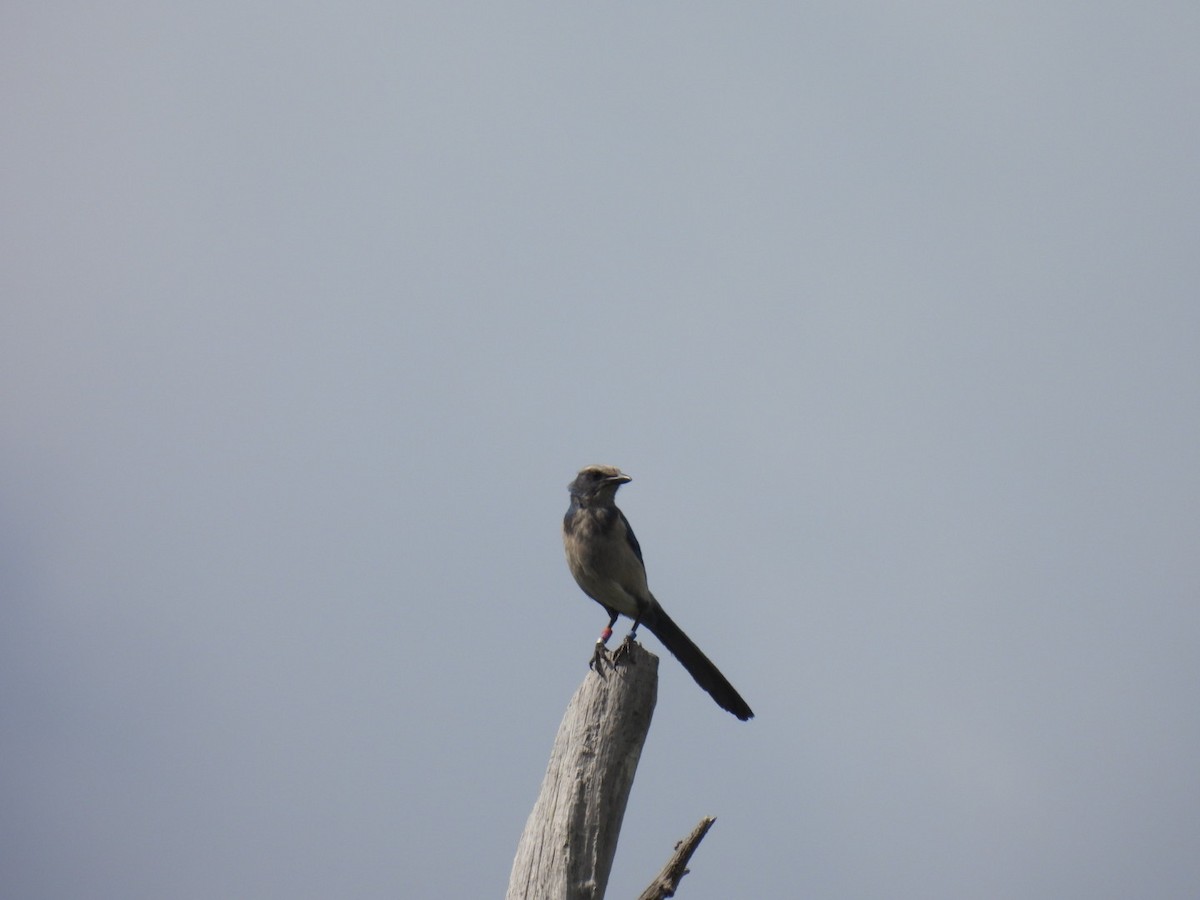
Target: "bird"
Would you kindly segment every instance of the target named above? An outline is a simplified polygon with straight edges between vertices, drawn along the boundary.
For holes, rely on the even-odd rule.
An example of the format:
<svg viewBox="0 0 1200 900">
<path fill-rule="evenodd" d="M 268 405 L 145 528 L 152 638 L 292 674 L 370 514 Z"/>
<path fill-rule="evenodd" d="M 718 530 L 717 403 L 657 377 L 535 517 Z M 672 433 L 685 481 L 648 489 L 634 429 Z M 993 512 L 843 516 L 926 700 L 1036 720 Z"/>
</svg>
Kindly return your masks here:
<svg viewBox="0 0 1200 900">
<path fill-rule="evenodd" d="M 562 531 L 568 567 L 580 588 L 608 612 L 610 619 L 597 642 L 590 666 L 598 671 L 608 655 L 606 646 L 618 617 L 623 614 L 634 621 L 625 643 L 634 641 L 638 627 L 644 625 L 668 649 L 717 704 L 744 722 L 755 714 L 722 673 L 665 612 L 649 589 L 641 548 L 628 521 L 615 502 L 616 490 L 633 479 L 613 465 L 589 465 L 580 470 L 568 487 L 571 503 L 564 517 Z"/>
</svg>

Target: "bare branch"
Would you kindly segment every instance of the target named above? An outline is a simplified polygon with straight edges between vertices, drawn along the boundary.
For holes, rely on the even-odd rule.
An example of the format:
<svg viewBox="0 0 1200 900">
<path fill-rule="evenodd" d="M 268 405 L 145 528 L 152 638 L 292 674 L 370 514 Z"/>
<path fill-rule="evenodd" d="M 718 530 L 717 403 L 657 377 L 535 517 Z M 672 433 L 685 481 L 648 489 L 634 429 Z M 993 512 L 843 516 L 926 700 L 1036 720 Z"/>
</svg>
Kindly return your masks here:
<svg viewBox="0 0 1200 900">
<path fill-rule="evenodd" d="M 715 821 L 715 817 L 705 817 L 684 840 L 676 844 L 675 851 L 661 872 L 640 896 L 637 900 L 662 900 L 666 898 L 674 897 L 680 881 L 688 873 L 687 864 L 701 841 Z"/>
</svg>

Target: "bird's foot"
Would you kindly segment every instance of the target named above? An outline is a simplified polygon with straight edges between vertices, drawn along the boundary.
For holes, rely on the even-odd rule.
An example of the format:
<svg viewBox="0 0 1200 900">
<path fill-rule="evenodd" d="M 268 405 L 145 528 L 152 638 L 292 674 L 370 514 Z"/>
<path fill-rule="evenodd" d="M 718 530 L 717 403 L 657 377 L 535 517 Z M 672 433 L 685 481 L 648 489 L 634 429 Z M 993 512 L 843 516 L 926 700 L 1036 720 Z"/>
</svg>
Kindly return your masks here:
<svg viewBox="0 0 1200 900">
<path fill-rule="evenodd" d="M 604 678 L 604 665 L 613 666 L 607 647 L 607 642 L 612 636 L 611 622 L 610 625 L 605 627 L 596 642 L 592 658 L 589 662 L 589 668 Z"/>
<path fill-rule="evenodd" d="M 589 668 L 597 673 L 601 678 L 605 678 L 605 666 L 611 667 L 615 665 L 610 657 L 608 649 L 603 641 L 597 640 L 591 660 L 589 662 Z"/>
<path fill-rule="evenodd" d="M 614 652 L 612 656 L 611 664 L 614 668 L 629 657 L 633 646 L 636 642 L 636 632 L 630 632 Z"/>
</svg>

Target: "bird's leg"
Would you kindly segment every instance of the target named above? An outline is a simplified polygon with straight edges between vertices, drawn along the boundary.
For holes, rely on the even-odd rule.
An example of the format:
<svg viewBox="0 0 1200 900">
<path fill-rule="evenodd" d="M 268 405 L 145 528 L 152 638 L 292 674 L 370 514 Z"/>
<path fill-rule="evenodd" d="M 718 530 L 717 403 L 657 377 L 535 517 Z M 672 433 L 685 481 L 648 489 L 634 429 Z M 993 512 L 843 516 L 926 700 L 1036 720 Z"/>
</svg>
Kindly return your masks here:
<svg viewBox="0 0 1200 900">
<path fill-rule="evenodd" d="M 634 620 L 633 626 L 625 638 L 613 654 L 612 659 L 612 664 L 614 667 L 627 657 L 631 651 L 632 646 L 636 641 L 636 637 L 637 629 L 640 623 L 641 615 L 639 614 Z"/>
<path fill-rule="evenodd" d="M 634 633 L 630 632 L 612 654 L 612 659 L 611 663 L 614 668 L 621 663 L 626 660 L 636 639 Z"/>
<path fill-rule="evenodd" d="M 611 628 L 607 627 L 601 632 L 601 637 L 597 639 L 592 657 L 588 667 L 604 678 L 604 665 L 607 663 L 611 665 L 606 644 L 612 633 Z"/>
<path fill-rule="evenodd" d="M 617 620 L 619 613 L 610 610 L 610 620 L 608 624 L 603 630 L 596 642 L 592 658 L 589 663 L 589 667 L 603 678 L 603 663 L 613 664 L 609 661 L 607 642 L 612 636 L 612 627 Z"/>
</svg>

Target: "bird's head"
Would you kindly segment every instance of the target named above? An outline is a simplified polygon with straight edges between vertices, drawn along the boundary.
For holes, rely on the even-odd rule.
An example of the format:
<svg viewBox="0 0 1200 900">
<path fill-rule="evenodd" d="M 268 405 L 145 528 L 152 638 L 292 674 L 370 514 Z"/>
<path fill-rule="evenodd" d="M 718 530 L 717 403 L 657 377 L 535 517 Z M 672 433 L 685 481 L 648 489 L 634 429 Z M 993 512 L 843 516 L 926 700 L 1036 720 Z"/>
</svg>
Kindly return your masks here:
<svg viewBox="0 0 1200 900">
<path fill-rule="evenodd" d="M 614 499 L 616 490 L 623 484 L 633 480 L 616 467 L 608 465 L 590 465 L 580 470 L 577 476 L 568 486 L 571 496 L 586 504 L 597 500 L 610 502 Z"/>
</svg>

